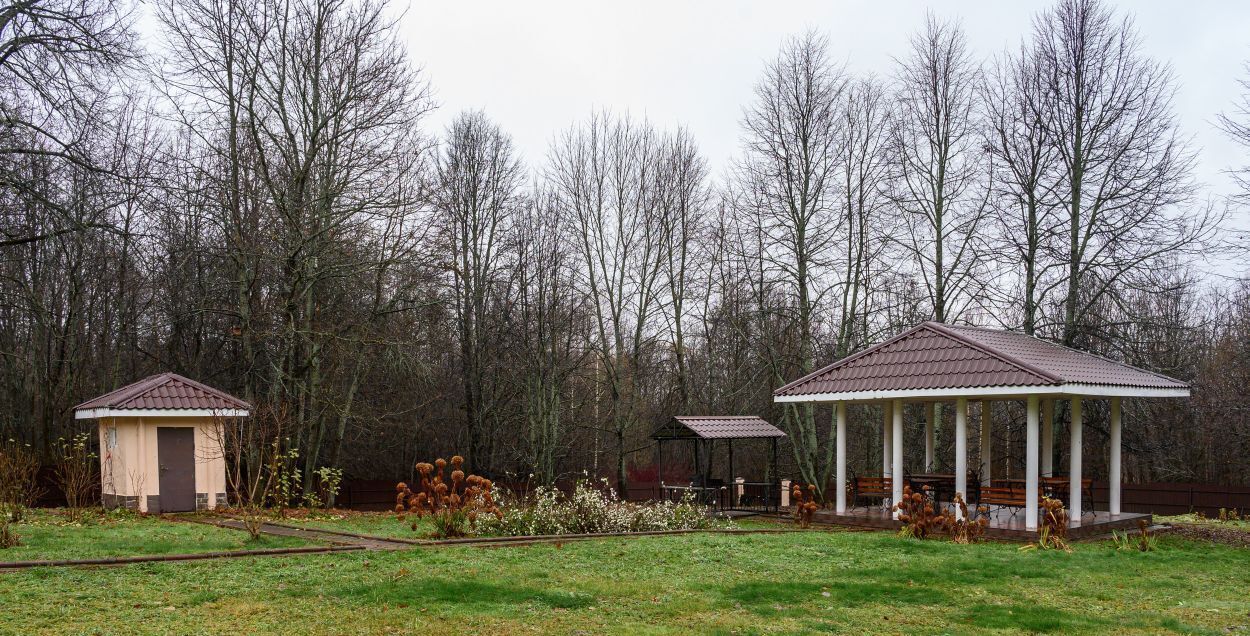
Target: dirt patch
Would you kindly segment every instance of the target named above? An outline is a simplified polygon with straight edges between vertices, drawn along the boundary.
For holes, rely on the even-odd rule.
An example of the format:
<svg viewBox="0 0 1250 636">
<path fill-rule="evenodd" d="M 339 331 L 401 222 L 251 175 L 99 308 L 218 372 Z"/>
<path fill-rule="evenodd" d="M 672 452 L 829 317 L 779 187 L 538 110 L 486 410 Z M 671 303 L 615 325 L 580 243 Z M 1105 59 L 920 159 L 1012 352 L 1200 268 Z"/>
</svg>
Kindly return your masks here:
<svg viewBox="0 0 1250 636">
<path fill-rule="evenodd" d="M 1233 526 L 1226 527 L 1214 524 L 1174 524 L 1166 532 L 1173 535 L 1191 539 L 1197 539 L 1225 545 L 1240 547 L 1250 547 L 1250 530 Z"/>
</svg>

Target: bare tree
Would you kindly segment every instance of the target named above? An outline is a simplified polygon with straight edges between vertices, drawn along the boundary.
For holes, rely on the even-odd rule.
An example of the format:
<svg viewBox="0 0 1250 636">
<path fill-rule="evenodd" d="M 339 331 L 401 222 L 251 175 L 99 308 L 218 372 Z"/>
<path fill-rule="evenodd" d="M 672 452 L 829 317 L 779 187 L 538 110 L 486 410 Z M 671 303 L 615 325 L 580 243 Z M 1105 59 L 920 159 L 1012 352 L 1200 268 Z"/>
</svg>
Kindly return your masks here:
<svg viewBox="0 0 1250 636">
<path fill-rule="evenodd" d="M 913 262 L 925 286 L 933 317 L 940 322 L 957 319 L 979 297 L 982 280 L 977 265 L 979 235 L 987 206 L 986 157 L 980 151 L 979 124 L 975 107 L 980 70 L 971 55 L 963 29 L 956 23 L 944 22 L 929 14 L 923 31 L 912 38 L 910 56 L 899 63 L 898 75 L 897 114 L 893 120 L 892 135 L 896 171 L 893 198 L 902 213 L 906 232 L 899 244 Z"/>
<path fill-rule="evenodd" d="M 96 178 L 124 178 L 124 174 L 114 155 L 98 153 L 97 139 L 107 136 L 111 119 L 125 116 L 125 77 L 137 54 L 127 6 L 114 0 L 36 0 L 8 3 L 0 8 L 0 131 L 0 187 L 52 213 L 43 223 L 33 225 L 0 215 L 0 248 L 47 239 L 61 234 L 92 229 L 114 230 L 107 219 L 84 218 L 21 169 L 22 164 L 35 158 L 89 173 Z"/>
<path fill-rule="evenodd" d="M 1039 324 L 1041 307 L 1040 288 L 1051 264 L 1047 261 L 1056 231 L 1056 203 L 1052 194 L 1057 176 L 1055 168 L 1057 153 L 1054 142 L 1049 135 L 1045 70 L 1027 46 L 999 57 L 983 83 L 981 97 L 986 116 L 985 145 L 999 168 L 994 176 L 992 205 L 996 227 L 995 237 L 1004 248 L 998 251 L 1015 271 L 999 283 L 1012 293 L 1005 305 L 1014 306 L 1021 300 L 1021 325 L 1024 332 L 1033 336 Z"/>
<path fill-rule="evenodd" d="M 1237 81 L 1243 91 L 1231 113 L 1227 112 L 1222 113 L 1217 116 L 1217 124 L 1222 131 L 1239 144 L 1250 151 L 1250 62 L 1244 66 L 1248 76 Z M 1236 197 L 1243 204 L 1250 203 L 1250 163 L 1229 170 L 1235 181 L 1242 190 Z"/>
<path fill-rule="evenodd" d="M 689 367 L 687 358 L 686 327 L 690 312 L 690 295 L 698 286 L 700 258 L 698 252 L 701 229 L 711 192 L 708 185 L 706 161 L 699 155 L 695 142 L 687 130 L 681 129 L 663 140 L 656 174 L 662 246 L 663 272 L 668 288 L 667 302 L 662 304 L 669 327 L 679 409 L 688 413 L 691 406 Z"/>
<path fill-rule="evenodd" d="M 616 481 L 621 492 L 627 492 L 626 458 L 628 440 L 639 424 L 639 384 L 644 380 L 638 372 L 641 359 L 655 339 L 655 321 L 664 259 L 656 177 L 659 142 L 657 133 L 647 124 L 638 124 L 626 118 L 597 113 L 584 124 L 567 130 L 553 145 L 549 158 L 548 177 L 561 205 L 571 220 L 572 239 L 580 250 L 583 292 L 588 296 L 596 326 L 593 344 L 610 399 L 608 432 L 616 449 Z"/>
<path fill-rule="evenodd" d="M 524 460 L 540 483 L 551 487 L 560 475 L 560 462 L 567 459 L 571 413 L 574 407 L 571 379 L 581 369 L 590 351 L 586 346 L 590 336 L 589 324 L 585 319 L 585 302 L 577 287 L 574 251 L 567 246 L 568 223 L 557 200 L 549 192 L 539 192 L 526 204 L 516 228 L 516 298 L 520 336 L 513 364 L 519 369 L 523 399 L 522 411 L 528 426 L 528 451 Z"/>
<path fill-rule="evenodd" d="M 1056 193 L 1065 234 L 1057 255 L 1067 272 L 1039 291 L 1040 298 L 1059 290 L 1062 315 L 1057 319 L 1064 344 L 1090 346 L 1088 328 L 1093 314 L 1109 296 L 1112 300 L 1160 255 L 1188 251 L 1201 243 L 1218 221 L 1217 214 L 1190 208 L 1195 187 L 1191 177 L 1193 158 L 1178 130 L 1172 104 L 1175 83 L 1169 68 L 1144 56 L 1130 18 L 1117 18 L 1107 6 L 1096 0 L 1062 0 L 1035 19 L 1033 45 L 1044 84 L 1047 133 L 1053 144 L 1060 173 Z"/>
<path fill-rule="evenodd" d="M 766 329 L 760 332 L 792 337 L 795 348 L 790 356 L 766 339 L 774 385 L 811 372 L 815 368 L 816 312 L 832 287 L 829 275 L 841 220 L 838 194 L 839 118 L 847 83 L 842 70 L 829 61 L 827 40 L 814 32 L 787 40 L 777 58 L 768 63 L 755 88 L 755 102 L 745 109 L 743 119 L 745 153 L 735 168 L 736 205 L 755 238 L 742 246 L 754 250 L 757 267 L 754 277 L 760 306 L 782 314 L 795 326 L 792 335 Z M 788 405 L 781 421 L 792 442 L 795 458 L 804 481 L 823 489 L 832 461 L 832 445 L 820 442 L 813 404 Z M 769 296 L 776 292 L 783 294 L 781 304 Z"/>
<path fill-rule="evenodd" d="M 450 257 L 450 287 L 460 343 L 464 406 L 468 425 L 468 460 L 475 471 L 491 473 L 492 421 L 496 414 L 500 386 L 495 372 L 497 356 L 493 354 L 502 344 L 499 332 L 499 316 L 506 311 L 507 274 L 511 261 L 507 239 L 516 212 L 522 204 L 523 170 L 509 137 L 479 111 L 461 114 L 447 129 L 446 141 L 437 163 L 437 184 L 432 196 L 442 240 Z"/>
<path fill-rule="evenodd" d="M 834 355 L 840 359 L 872 341 L 870 320 L 873 309 L 874 266 L 879 265 L 886 243 L 883 239 L 889 227 L 886 209 L 890 170 L 889 134 L 891 111 L 885 89 L 877 79 L 869 77 L 851 81 L 841 113 L 842 133 L 840 146 L 844 226 L 841 283 L 840 317 Z"/>
</svg>

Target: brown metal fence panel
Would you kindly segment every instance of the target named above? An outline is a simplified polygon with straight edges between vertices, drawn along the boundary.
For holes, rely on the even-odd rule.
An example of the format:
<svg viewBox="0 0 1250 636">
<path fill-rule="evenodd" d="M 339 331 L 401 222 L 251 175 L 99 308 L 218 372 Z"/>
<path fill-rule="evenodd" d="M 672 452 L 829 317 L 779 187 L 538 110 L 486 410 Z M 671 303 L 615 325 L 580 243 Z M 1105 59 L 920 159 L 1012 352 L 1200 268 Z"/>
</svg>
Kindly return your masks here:
<svg viewBox="0 0 1250 636">
<path fill-rule="evenodd" d="M 1121 484 L 1121 503 L 1123 512 L 1146 513 L 1158 515 L 1172 515 L 1196 512 L 1209 516 L 1217 515 L 1221 508 L 1228 509 L 1250 510 L 1250 487 L 1209 484 L 1199 484 L 1160 482 L 1138 484 Z M 1106 509 L 1109 499 L 1109 487 L 1106 481 L 1096 481 L 1093 485 L 1093 496 L 1097 509 Z"/>
<path fill-rule="evenodd" d="M 1208 516 L 1215 516 L 1221 508 L 1250 511 L 1250 486 L 1230 486 L 1226 485 L 1157 482 L 1140 484 L 1122 484 L 1121 496 L 1123 512 L 1169 515 L 1200 512 Z M 341 487 L 338 502 L 339 507 L 361 510 L 388 510 L 394 505 L 395 485 L 399 480 L 346 480 Z M 625 498 L 632 501 L 659 499 L 659 484 L 651 482 L 631 482 Z M 1094 481 L 1093 486 L 1093 498 L 1096 509 L 1106 510 L 1109 499 L 1109 489 L 1106 481 Z M 522 494 L 528 489 L 525 483 L 508 484 L 500 482 L 499 486 Z M 561 490 L 572 491 L 572 483 L 557 484 Z"/>
</svg>

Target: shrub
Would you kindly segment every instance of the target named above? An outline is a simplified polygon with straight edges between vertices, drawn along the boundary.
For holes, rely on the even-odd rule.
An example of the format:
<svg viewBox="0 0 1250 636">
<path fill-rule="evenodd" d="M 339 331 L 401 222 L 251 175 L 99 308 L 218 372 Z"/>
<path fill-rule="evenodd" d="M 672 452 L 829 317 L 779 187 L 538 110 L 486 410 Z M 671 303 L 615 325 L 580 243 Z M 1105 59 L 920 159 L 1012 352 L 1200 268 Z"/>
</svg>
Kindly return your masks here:
<svg viewBox="0 0 1250 636">
<path fill-rule="evenodd" d="M 91 502 L 91 495 L 96 482 L 97 455 L 90 446 L 91 434 L 81 433 L 68 440 L 58 438 L 54 468 L 54 476 L 65 497 L 68 511 L 71 518 L 76 520 L 81 518 L 85 509 Z"/>
<path fill-rule="evenodd" d="M 954 516 L 947 511 L 935 512 L 935 506 L 926 486 L 922 492 L 912 492 L 910 485 L 905 485 L 902 498 L 892 509 L 899 512 L 898 519 L 904 524 L 899 534 L 920 539 L 924 539 L 930 534 L 954 523 Z"/>
<path fill-rule="evenodd" d="M 983 537 L 985 530 L 988 525 L 988 519 L 981 514 L 974 521 L 969 515 L 968 508 L 961 494 L 957 492 L 954 497 L 954 503 L 961 512 L 961 517 L 950 520 L 951 533 L 953 542 L 961 544 L 970 544 L 979 542 Z M 979 508 L 978 512 L 987 512 L 987 508 Z"/>
<path fill-rule="evenodd" d="M 794 483 L 791 494 L 791 504 L 795 521 L 801 528 L 809 528 L 813 515 L 820 507 L 816 500 L 817 490 L 815 485 L 808 485 L 805 490 L 800 484 Z"/>
<path fill-rule="evenodd" d="M 0 522 L 18 523 L 22 521 L 25 511 L 33 505 L 42 492 L 37 481 L 39 461 L 29 445 L 19 443 L 10 439 L 5 443 L 0 445 Z"/>
<path fill-rule="evenodd" d="M 672 530 L 706 529 L 715 526 L 716 522 L 707 516 L 707 508 L 696 503 L 692 494 L 688 494 L 679 501 L 636 503 L 621 501 L 605 479 L 598 488 L 586 481 L 578 482 L 570 495 L 564 496 L 555 488 L 537 487 L 528 500 L 504 501 L 499 517 L 487 519 L 479 529 L 484 533 L 512 536 L 621 533 Z"/>
<path fill-rule="evenodd" d="M 414 465 L 421 478 L 416 492 L 404 483 L 397 484 L 396 510 L 402 520 L 405 513 L 415 514 L 419 518 L 429 515 L 434 522 L 437 536 L 444 538 L 463 536 L 475 529 L 479 514 L 491 514 L 497 517 L 501 514 L 493 499 L 492 482 L 477 475 L 468 475 L 462 470 L 463 458 L 458 455 L 451 458 L 450 482 L 445 477 L 444 471 L 449 462 L 439 457 L 433 465 L 423 462 Z M 415 531 L 417 526 L 415 522 L 411 525 Z"/>
<path fill-rule="evenodd" d="M 1046 550 L 1062 550 L 1066 552 L 1072 552 L 1067 542 L 1068 516 L 1064 508 L 1062 501 L 1048 497 L 1043 497 L 1041 504 L 1042 517 L 1039 526 L 1039 537 L 1037 542 L 1022 546 L 1021 550 L 1041 549 Z"/>
</svg>

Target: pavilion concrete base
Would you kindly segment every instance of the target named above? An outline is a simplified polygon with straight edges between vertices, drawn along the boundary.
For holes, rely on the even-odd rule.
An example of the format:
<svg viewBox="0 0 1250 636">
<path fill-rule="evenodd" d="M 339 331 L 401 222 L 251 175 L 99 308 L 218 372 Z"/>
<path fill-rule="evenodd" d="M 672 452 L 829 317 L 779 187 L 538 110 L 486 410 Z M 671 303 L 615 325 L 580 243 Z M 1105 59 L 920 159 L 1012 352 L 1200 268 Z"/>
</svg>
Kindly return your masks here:
<svg viewBox="0 0 1250 636">
<path fill-rule="evenodd" d="M 1077 539 L 1107 534 L 1115 530 L 1136 530 L 1142 518 L 1150 525 L 1153 517 L 1149 514 L 1125 513 L 1113 516 L 1106 511 L 1086 512 L 1080 520 L 1072 520 L 1069 525 L 1068 539 Z M 893 519 L 890 512 L 873 506 L 867 509 L 859 508 L 840 514 L 827 510 L 816 511 L 812 520 L 817 523 L 866 528 L 899 529 L 903 524 Z M 1012 515 L 1010 509 L 996 509 L 988 513 L 990 521 L 985 534 L 987 538 L 1028 541 L 1036 538 L 1038 532 L 1026 530 L 1023 509 Z"/>
</svg>

